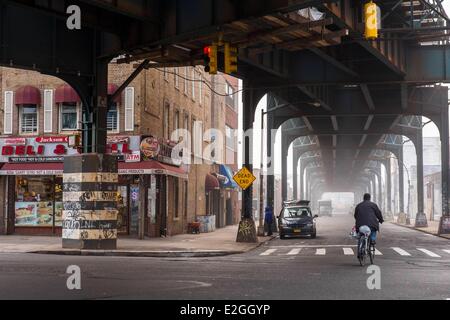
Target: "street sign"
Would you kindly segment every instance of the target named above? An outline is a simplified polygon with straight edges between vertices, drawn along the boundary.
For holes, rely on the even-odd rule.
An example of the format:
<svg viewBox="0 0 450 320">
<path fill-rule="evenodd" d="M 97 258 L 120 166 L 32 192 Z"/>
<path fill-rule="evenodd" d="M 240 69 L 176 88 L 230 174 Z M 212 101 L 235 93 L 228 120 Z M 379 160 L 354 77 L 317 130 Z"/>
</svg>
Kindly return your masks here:
<svg viewBox="0 0 450 320">
<path fill-rule="evenodd" d="M 253 183 L 256 179 L 256 177 L 245 167 L 243 167 L 233 178 L 236 183 L 244 190 L 248 189 Z"/>
</svg>

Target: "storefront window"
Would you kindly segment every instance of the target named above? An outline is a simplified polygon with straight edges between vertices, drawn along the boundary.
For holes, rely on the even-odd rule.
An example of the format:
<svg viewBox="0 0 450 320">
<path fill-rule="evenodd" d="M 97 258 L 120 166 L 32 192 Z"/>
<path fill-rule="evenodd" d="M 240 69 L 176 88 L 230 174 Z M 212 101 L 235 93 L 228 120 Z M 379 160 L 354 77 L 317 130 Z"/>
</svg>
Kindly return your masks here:
<svg viewBox="0 0 450 320">
<path fill-rule="evenodd" d="M 16 183 L 15 208 L 15 227 L 21 227 L 25 226 L 32 227 L 45 227 L 62 226 L 62 178 L 50 176 L 16 176 Z"/>
</svg>

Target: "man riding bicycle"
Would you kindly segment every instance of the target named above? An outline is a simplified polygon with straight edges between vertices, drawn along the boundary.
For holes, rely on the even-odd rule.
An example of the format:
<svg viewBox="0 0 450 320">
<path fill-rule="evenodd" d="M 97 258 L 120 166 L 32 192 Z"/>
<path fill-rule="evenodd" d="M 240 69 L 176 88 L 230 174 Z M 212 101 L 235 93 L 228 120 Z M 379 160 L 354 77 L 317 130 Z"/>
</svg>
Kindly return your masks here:
<svg viewBox="0 0 450 320">
<path fill-rule="evenodd" d="M 354 215 L 356 222 L 356 230 L 359 235 L 359 228 L 362 226 L 368 226 L 371 230 L 370 238 L 373 245 L 375 245 L 376 241 L 377 232 L 379 231 L 379 224 L 384 222 L 384 220 L 381 212 L 377 205 L 371 201 L 371 195 L 367 193 L 364 196 L 364 201 L 360 203 L 356 206 Z"/>
</svg>

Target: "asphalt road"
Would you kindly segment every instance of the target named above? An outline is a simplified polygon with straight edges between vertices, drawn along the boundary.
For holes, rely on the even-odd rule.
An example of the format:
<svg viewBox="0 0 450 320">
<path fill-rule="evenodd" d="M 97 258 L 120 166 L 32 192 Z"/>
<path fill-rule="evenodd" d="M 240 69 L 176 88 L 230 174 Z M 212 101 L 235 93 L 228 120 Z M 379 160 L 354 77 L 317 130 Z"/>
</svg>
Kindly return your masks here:
<svg viewBox="0 0 450 320">
<path fill-rule="evenodd" d="M 348 237 L 353 222 L 349 215 L 323 217 L 318 219 L 318 237 L 314 239 L 302 238 L 282 240 L 275 239 L 248 253 L 218 258 L 191 258 L 187 259 L 61 256 L 29 254 L 0 254 L 0 299 L 430 299 L 450 299 L 450 241 L 390 224 L 384 224 L 376 246 L 382 255 L 376 256 L 375 264 L 380 267 L 381 289 L 368 290 L 367 279 L 372 275 L 367 273 L 367 267 L 361 267 L 354 255 L 356 242 Z M 78 265 L 81 270 L 81 290 L 68 290 L 66 284 L 69 275 L 65 272 L 69 265 Z"/>
</svg>

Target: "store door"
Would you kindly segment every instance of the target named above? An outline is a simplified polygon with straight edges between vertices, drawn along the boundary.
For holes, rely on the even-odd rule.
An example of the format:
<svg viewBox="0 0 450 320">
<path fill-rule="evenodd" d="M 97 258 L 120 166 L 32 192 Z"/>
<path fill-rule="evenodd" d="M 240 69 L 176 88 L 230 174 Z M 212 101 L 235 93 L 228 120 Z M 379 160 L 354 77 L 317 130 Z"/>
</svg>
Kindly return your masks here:
<svg viewBox="0 0 450 320">
<path fill-rule="evenodd" d="M 128 192 L 129 190 L 128 185 L 119 185 L 118 188 L 118 199 L 117 203 L 118 209 L 118 233 L 123 234 L 129 234 L 129 202 L 128 204 L 129 199 Z"/>
<path fill-rule="evenodd" d="M 232 206 L 232 203 L 231 198 L 227 198 L 226 203 L 226 225 L 228 226 L 233 224 Z"/>
<path fill-rule="evenodd" d="M 129 222 L 130 220 L 129 234 L 133 236 L 137 236 L 138 235 L 139 213 L 139 185 L 133 185 L 135 184 L 131 185 L 130 186 L 130 204 L 129 208 L 130 212 L 130 217 Z"/>
</svg>

